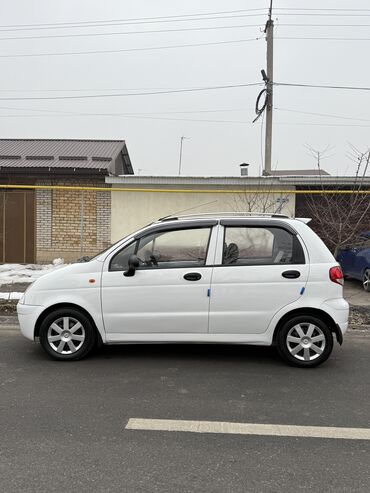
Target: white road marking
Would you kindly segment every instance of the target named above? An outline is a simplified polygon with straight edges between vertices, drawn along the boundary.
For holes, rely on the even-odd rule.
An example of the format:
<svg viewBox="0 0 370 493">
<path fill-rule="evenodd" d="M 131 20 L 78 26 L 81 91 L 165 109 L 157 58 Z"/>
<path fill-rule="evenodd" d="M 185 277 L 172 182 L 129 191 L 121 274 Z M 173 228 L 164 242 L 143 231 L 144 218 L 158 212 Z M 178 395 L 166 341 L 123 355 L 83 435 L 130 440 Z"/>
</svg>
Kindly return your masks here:
<svg viewBox="0 0 370 493">
<path fill-rule="evenodd" d="M 205 421 L 178 420 L 158 419 L 150 419 L 130 418 L 125 429 L 134 430 L 161 431 L 204 433 L 237 434 L 244 435 L 257 435 L 287 437 L 322 438 L 337 439 L 370 440 L 370 428 L 321 427 L 317 426 L 301 426 L 289 425 L 267 424 L 241 423 L 229 422 Z"/>
</svg>

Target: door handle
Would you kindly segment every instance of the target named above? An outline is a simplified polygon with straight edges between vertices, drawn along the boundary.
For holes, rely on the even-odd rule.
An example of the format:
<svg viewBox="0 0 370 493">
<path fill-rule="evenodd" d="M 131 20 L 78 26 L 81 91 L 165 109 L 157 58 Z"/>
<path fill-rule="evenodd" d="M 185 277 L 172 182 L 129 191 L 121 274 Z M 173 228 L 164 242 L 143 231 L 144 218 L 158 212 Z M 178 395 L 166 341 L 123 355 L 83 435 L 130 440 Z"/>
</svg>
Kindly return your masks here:
<svg viewBox="0 0 370 493">
<path fill-rule="evenodd" d="M 192 281 L 197 281 L 201 279 L 202 277 L 200 273 L 192 272 L 193 273 L 188 273 L 183 276 L 185 280 Z"/>
<path fill-rule="evenodd" d="M 287 270 L 282 273 L 282 276 L 288 279 L 292 279 L 299 278 L 301 274 L 300 273 L 299 271 L 295 270 Z"/>
</svg>

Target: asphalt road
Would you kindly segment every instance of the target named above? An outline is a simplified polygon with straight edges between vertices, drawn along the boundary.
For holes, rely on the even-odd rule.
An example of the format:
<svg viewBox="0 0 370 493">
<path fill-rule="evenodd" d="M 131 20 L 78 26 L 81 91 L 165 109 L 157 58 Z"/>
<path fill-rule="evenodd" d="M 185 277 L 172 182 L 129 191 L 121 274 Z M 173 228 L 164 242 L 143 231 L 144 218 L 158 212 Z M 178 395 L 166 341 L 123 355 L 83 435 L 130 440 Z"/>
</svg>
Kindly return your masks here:
<svg viewBox="0 0 370 493">
<path fill-rule="evenodd" d="M 291 368 L 282 363 L 272 348 L 225 346 L 133 346 L 105 348 L 88 359 L 73 364 L 50 361 L 40 347 L 22 338 L 17 331 L 0 330 L 0 492 L 52 492 L 197 493 L 302 492 L 368 493 L 370 489 L 370 440 L 277 437 L 132 430 L 124 429 L 130 418 L 156 418 L 296 425 L 370 428 L 370 334 L 351 333 L 342 348 L 337 345 L 327 364 L 313 370 Z"/>
</svg>

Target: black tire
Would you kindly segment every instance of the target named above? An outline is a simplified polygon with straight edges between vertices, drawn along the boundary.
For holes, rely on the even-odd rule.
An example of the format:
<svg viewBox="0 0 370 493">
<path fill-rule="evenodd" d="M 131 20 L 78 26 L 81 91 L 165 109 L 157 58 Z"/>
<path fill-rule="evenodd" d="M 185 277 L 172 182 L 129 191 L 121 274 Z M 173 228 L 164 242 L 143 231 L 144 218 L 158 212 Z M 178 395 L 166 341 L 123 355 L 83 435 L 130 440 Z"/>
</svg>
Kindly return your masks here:
<svg viewBox="0 0 370 493">
<path fill-rule="evenodd" d="M 363 285 L 363 287 L 366 292 L 370 292 L 370 269 L 365 269 L 363 276 L 363 281 L 362 279 Z"/>
<path fill-rule="evenodd" d="M 39 337 L 41 345 L 48 355 L 54 359 L 65 361 L 75 361 L 86 357 L 92 350 L 97 340 L 96 330 L 88 317 L 78 309 L 65 307 L 57 309 L 46 316 L 42 322 L 40 328 Z"/>
<path fill-rule="evenodd" d="M 297 367 L 310 368 L 318 366 L 328 359 L 333 349 L 333 334 L 329 327 L 319 318 L 308 315 L 300 315 L 290 319 L 283 324 L 280 328 L 276 339 L 278 352 L 282 359 L 289 364 Z M 311 327 L 314 326 L 313 332 Z"/>
</svg>

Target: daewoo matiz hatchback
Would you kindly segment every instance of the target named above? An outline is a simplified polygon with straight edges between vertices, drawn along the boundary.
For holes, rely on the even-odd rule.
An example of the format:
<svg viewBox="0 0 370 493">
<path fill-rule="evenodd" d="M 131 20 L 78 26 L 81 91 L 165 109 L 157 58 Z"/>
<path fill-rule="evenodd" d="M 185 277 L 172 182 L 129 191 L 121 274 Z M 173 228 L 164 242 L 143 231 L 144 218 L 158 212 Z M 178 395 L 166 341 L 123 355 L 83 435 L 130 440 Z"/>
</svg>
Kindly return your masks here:
<svg viewBox="0 0 370 493">
<path fill-rule="evenodd" d="M 96 344 L 168 342 L 175 343 L 225 343 L 275 345 L 281 357 L 288 363 L 303 367 L 313 367 L 325 361 L 332 352 L 334 336 L 341 345 L 348 323 L 348 304 L 343 298 L 343 277 L 340 267 L 322 241 L 306 224 L 307 220 L 291 219 L 284 215 L 215 214 L 164 218 L 123 239 L 87 262 L 72 264 L 41 277 L 28 289 L 18 304 L 18 315 L 22 333 L 31 340 L 38 338 L 45 351 L 56 360 L 75 360 L 86 356 Z"/>
</svg>

